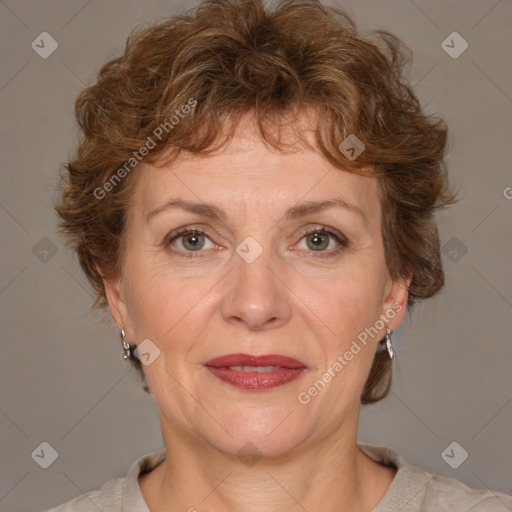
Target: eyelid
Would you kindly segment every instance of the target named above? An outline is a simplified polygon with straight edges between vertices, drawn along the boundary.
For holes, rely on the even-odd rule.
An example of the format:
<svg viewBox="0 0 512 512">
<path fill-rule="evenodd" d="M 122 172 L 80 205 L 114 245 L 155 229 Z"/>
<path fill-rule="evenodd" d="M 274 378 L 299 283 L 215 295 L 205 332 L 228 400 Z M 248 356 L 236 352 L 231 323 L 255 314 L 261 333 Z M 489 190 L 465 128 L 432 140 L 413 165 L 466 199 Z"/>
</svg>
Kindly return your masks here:
<svg viewBox="0 0 512 512">
<path fill-rule="evenodd" d="M 204 226 L 199 226 L 189 225 L 179 228 L 175 229 L 165 236 L 163 243 L 166 246 L 171 244 L 175 240 L 182 237 L 187 234 L 192 233 L 198 233 L 206 237 L 213 243 L 219 246 L 211 238 L 209 231 L 209 229 Z M 192 250 L 188 252 L 193 252 Z"/>
<path fill-rule="evenodd" d="M 337 230 L 324 225 L 314 225 L 313 227 L 309 226 L 302 231 L 300 235 L 301 238 L 306 235 L 318 232 L 318 233 L 322 233 L 334 236 L 334 237 L 338 238 L 341 243 L 348 245 L 349 241 L 345 235 Z"/>
</svg>

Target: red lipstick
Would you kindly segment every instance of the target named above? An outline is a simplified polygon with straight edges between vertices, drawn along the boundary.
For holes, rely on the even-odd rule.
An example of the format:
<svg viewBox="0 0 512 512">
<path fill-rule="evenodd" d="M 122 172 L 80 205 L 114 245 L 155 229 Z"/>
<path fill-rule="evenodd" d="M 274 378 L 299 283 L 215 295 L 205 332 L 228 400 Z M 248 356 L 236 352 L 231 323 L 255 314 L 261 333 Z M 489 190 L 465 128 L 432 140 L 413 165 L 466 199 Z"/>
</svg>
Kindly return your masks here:
<svg viewBox="0 0 512 512">
<path fill-rule="evenodd" d="M 257 356 L 245 354 L 229 354 L 229 355 L 218 357 L 210 360 L 205 363 L 206 368 L 215 376 L 221 380 L 240 389 L 255 391 L 261 391 L 273 388 L 279 386 L 297 379 L 308 367 L 298 360 L 286 356 L 278 355 L 271 355 Z"/>
</svg>

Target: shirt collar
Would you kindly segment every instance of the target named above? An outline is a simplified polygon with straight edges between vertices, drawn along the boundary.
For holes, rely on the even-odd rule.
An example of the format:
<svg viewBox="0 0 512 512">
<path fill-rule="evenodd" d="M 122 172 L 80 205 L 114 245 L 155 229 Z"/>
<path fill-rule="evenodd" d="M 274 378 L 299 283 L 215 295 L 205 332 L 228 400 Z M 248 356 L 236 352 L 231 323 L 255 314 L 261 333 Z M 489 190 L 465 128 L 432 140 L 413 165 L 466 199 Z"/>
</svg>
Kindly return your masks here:
<svg viewBox="0 0 512 512">
<path fill-rule="evenodd" d="M 165 460 L 166 456 L 165 450 L 158 450 L 150 453 L 140 458 L 133 463 L 124 481 L 122 493 L 122 511 L 125 512 L 135 511 L 140 512 L 150 512 L 147 504 L 140 489 L 138 478 L 141 473 L 146 473 L 153 469 Z"/>
<path fill-rule="evenodd" d="M 397 472 L 391 484 L 386 493 L 371 512 L 395 512 L 398 510 L 418 510 L 422 509 L 420 505 L 423 499 L 423 491 L 434 475 L 411 463 L 394 450 L 383 446 L 364 444 L 366 443 L 358 443 L 358 447 L 373 460 L 381 464 L 391 466 L 396 468 Z"/>
</svg>

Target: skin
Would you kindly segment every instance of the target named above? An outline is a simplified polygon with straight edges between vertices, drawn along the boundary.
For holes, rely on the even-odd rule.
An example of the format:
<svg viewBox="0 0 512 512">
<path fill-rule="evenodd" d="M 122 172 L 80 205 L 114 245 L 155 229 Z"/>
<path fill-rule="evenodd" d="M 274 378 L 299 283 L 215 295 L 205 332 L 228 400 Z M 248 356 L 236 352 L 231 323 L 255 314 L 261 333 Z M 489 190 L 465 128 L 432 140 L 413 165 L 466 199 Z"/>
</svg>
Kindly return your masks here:
<svg viewBox="0 0 512 512">
<path fill-rule="evenodd" d="M 385 264 L 381 230 L 381 208 L 375 178 L 365 177 L 333 167 L 321 153 L 300 148 L 285 154 L 264 145 L 251 118 L 245 117 L 227 148 L 205 158 L 183 153 L 168 169 L 140 164 L 133 201 L 127 213 L 126 249 L 123 258 L 121 276 L 104 282 L 110 311 L 120 331 L 124 325 L 130 344 L 149 339 L 160 349 L 160 356 L 144 370 L 157 404 L 167 460 L 138 481 L 151 512 L 188 510 L 223 511 L 371 511 L 389 488 L 397 470 L 377 464 L 356 447 L 361 394 L 379 341 L 385 336 L 385 326 L 306 406 L 298 402 L 298 394 L 312 386 L 363 331 L 398 303 L 402 308 L 386 325 L 394 330 L 405 316 L 409 280 L 392 281 Z M 239 352 L 258 355 L 279 354 L 295 357 L 309 368 L 294 381 L 267 391 L 242 391 L 219 380 L 203 366 L 212 357 Z M 216 205 L 226 211 L 226 220 L 220 221 L 174 207 L 146 220 L 147 213 L 166 203 L 171 197 Z M 346 208 L 334 207 L 293 220 L 284 220 L 285 211 L 300 202 L 325 200 L 340 197 L 362 210 L 364 217 Z M 246 263 L 235 250 L 248 235 L 254 238 L 264 251 L 253 263 Z M 327 234 L 319 239 L 320 251 L 305 232 L 324 227 L 344 235 L 349 241 L 345 247 Z M 263 457 L 252 467 L 242 464 L 236 453 L 250 441 Z M 204 230 L 207 237 L 182 236 L 169 243 L 169 234 L 181 227 Z"/>
</svg>

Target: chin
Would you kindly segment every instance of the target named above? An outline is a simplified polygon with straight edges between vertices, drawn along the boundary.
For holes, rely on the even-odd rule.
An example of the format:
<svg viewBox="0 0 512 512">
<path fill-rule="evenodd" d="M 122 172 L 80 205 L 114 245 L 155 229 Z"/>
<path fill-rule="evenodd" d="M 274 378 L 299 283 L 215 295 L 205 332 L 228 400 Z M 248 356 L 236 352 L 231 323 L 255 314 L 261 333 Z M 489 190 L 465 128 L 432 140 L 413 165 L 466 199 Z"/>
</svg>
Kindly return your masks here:
<svg viewBox="0 0 512 512">
<path fill-rule="evenodd" d="M 227 454 L 239 456 L 252 456 L 279 457 L 287 454 L 307 439 L 309 435 L 307 423 L 305 418 L 301 418 L 295 413 L 289 414 L 293 410 L 289 407 L 258 407 L 249 409 L 239 409 L 216 416 L 219 422 L 229 433 L 225 432 L 222 428 L 215 429 L 214 433 L 210 428 L 204 436 L 206 440 L 210 445 Z"/>
</svg>

